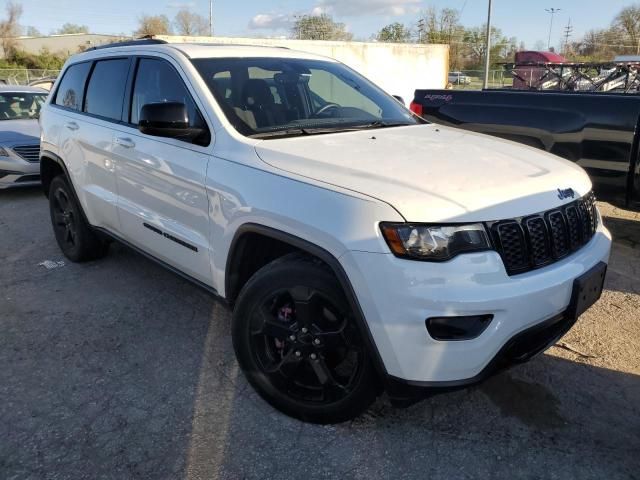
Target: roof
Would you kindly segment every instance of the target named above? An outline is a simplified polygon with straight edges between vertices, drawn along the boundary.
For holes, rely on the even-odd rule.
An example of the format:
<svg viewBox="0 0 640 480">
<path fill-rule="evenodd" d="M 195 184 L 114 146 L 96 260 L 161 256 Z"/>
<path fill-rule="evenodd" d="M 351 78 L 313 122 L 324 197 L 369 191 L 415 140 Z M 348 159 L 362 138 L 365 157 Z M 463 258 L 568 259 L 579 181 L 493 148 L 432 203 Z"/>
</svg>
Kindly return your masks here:
<svg viewBox="0 0 640 480">
<path fill-rule="evenodd" d="M 169 50 L 178 51 L 191 59 L 202 58 L 291 58 L 336 61 L 327 57 L 281 47 L 277 47 L 253 45 L 238 45 L 207 43 L 168 43 L 159 41 L 153 42 L 143 40 L 138 42 L 132 41 L 125 44 L 102 45 L 95 49 L 91 49 L 80 55 L 93 57 L 93 54 L 115 51 L 119 52 L 134 51 L 153 51 L 160 52 Z"/>
<path fill-rule="evenodd" d="M 0 93 L 41 93 L 48 94 L 47 90 L 38 87 L 15 85 L 0 85 Z"/>
</svg>

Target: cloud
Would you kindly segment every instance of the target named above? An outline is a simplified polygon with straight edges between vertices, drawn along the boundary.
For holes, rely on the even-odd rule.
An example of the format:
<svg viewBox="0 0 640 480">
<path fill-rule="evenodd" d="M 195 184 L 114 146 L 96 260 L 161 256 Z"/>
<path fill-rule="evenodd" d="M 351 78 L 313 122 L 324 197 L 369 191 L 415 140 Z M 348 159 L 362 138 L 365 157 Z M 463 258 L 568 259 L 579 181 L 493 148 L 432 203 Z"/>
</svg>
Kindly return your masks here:
<svg viewBox="0 0 640 480">
<path fill-rule="evenodd" d="M 294 22 L 294 19 L 289 14 L 258 14 L 252 18 L 249 24 L 249 29 L 269 29 L 273 30 L 290 29 Z"/>
<path fill-rule="evenodd" d="M 318 16 L 323 14 L 327 14 L 342 17 L 372 15 L 401 16 L 419 12 L 422 6 L 422 0 L 317 0 L 314 8 L 306 12 L 298 12 L 294 14 L 276 13 L 262 13 L 253 17 L 249 23 L 249 29 L 289 30 L 293 25 L 297 17 L 304 15 Z"/>
<path fill-rule="evenodd" d="M 347 1 L 341 0 L 319 0 L 315 9 L 320 13 L 326 13 L 338 16 L 386 15 L 393 16 L 402 16 L 408 14 L 419 12 L 422 6 L 422 0 L 351 0 Z"/>
</svg>

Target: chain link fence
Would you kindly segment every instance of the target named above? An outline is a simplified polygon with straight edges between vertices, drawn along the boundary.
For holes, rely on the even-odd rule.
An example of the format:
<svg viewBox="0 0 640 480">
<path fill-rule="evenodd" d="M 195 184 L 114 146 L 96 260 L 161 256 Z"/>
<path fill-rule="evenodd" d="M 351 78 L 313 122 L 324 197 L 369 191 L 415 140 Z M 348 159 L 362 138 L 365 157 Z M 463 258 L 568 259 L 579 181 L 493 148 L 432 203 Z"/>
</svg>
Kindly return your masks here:
<svg viewBox="0 0 640 480">
<path fill-rule="evenodd" d="M 56 78 L 59 74 L 61 70 L 45 69 L 0 69 L 0 84 L 13 85 L 28 85 L 33 82 L 41 79 Z"/>
<path fill-rule="evenodd" d="M 483 88 L 484 70 L 463 70 L 450 72 L 448 81 L 452 85 L 454 89 L 460 89 L 479 90 Z M 513 84 L 513 78 L 507 71 L 502 69 L 498 70 L 490 70 L 489 75 L 488 88 L 510 88 Z"/>
</svg>

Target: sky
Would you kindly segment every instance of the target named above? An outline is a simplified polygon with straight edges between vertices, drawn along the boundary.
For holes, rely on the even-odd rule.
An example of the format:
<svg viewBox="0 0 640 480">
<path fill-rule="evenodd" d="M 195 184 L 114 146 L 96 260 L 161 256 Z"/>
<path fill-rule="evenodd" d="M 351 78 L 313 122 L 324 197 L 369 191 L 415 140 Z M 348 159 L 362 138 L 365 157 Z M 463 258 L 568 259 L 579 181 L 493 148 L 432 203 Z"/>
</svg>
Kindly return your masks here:
<svg viewBox="0 0 640 480">
<path fill-rule="evenodd" d="M 397 22 L 415 25 L 420 11 L 430 6 L 455 8 L 462 11 L 461 22 L 468 27 L 486 23 L 488 0 L 482 0 L 239 0 L 213 0 L 215 34 L 223 36 L 279 36 L 287 34 L 296 15 L 325 12 L 331 14 L 336 21 L 344 22 L 357 40 L 366 40 L 388 23 Z M 88 25 L 92 33 L 115 34 L 131 34 L 136 28 L 138 18 L 144 14 L 165 14 L 171 19 L 179 9 L 185 7 L 208 18 L 209 0 L 17 0 L 24 8 L 21 24 L 37 28 L 46 35 L 66 22 Z M 534 48 L 539 41 L 546 45 L 549 32 L 550 16 L 544 9 L 551 7 L 562 9 L 555 16 L 551 44 L 560 46 L 564 28 L 570 20 L 573 27 L 573 39 L 577 38 L 590 29 L 607 27 L 613 18 L 623 7 L 632 4 L 634 0 L 545 0 L 545 4 L 534 0 L 493 0 L 493 24 L 500 28 L 505 35 L 525 42 L 526 48 Z M 0 4 L 3 8 L 7 0 L 1 0 Z"/>
</svg>

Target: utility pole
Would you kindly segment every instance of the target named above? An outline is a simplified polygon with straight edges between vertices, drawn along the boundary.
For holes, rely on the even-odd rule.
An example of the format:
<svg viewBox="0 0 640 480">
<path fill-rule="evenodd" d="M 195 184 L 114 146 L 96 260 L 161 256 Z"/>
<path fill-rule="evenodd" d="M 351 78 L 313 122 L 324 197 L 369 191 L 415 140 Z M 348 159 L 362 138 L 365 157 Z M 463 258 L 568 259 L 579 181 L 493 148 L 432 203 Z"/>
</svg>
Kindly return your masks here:
<svg viewBox="0 0 640 480">
<path fill-rule="evenodd" d="M 213 28 L 213 0 L 209 0 L 209 29 L 210 35 L 212 38 L 214 33 Z"/>
<path fill-rule="evenodd" d="M 423 36 L 425 28 L 425 20 L 426 19 L 422 18 L 418 21 L 418 27 L 419 43 L 423 43 Z"/>
<path fill-rule="evenodd" d="M 551 46 L 551 38 L 553 26 L 553 22 L 555 14 L 562 10 L 559 8 L 555 8 L 551 7 L 553 8 L 548 8 L 544 10 L 551 15 L 550 27 L 549 31 L 548 44 L 548 50 L 550 50 Z"/>
<path fill-rule="evenodd" d="M 488 12 L 487 25 L 486 36 L 485 59 L 485 67 L 483 85 L 483 89 L 487 89 L 488 85 L 490 64 L 491 38 L 491 31 L 492 9 L 492 0 L 488 0 Z"/>
<path fill-rule="evenodd" d="M 567 54 L 568 50 L 568 43 L 573 31 L 573 27 L 571 24 L 571 20 L 570 17 L 568 23 L 565 29 L 565 35 L 564 33 L 565 39 L 565 44 L 564 53 Z"/>
</svg>

